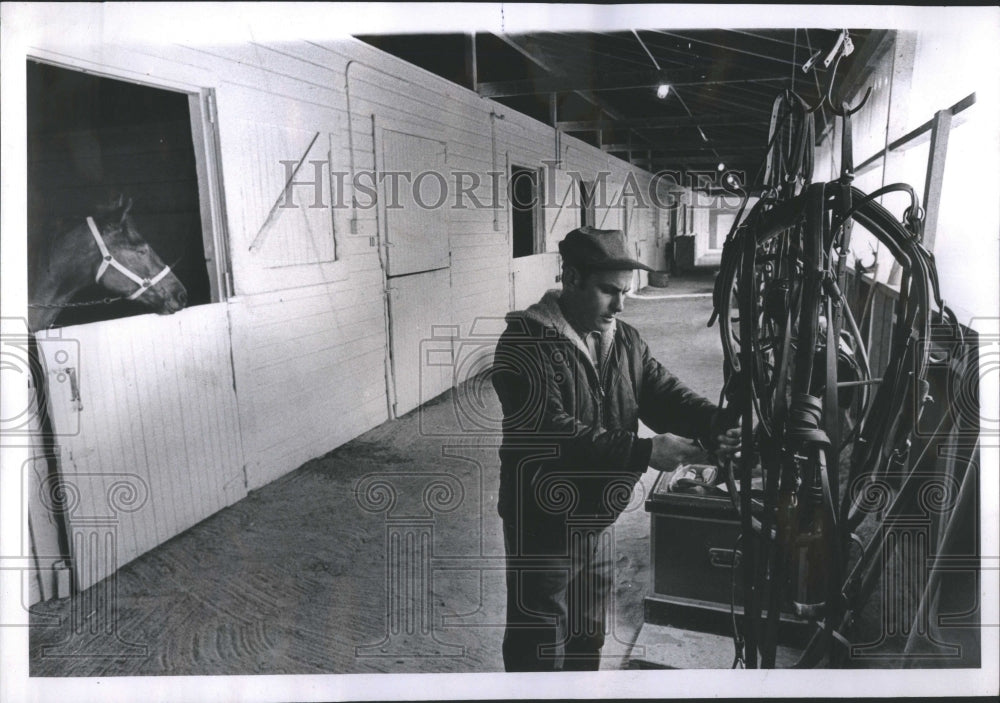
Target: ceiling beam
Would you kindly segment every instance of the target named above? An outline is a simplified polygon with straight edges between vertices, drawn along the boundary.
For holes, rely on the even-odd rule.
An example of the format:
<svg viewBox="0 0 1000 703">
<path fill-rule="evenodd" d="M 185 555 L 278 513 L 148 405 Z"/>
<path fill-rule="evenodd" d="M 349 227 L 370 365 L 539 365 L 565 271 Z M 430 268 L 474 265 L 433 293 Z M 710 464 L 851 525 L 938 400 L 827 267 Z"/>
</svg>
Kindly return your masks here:
<svg viewBox="0 0 1000 703">
<path fill-rule="evenodd" d="M 773 42 L 787 46 L 793 47 L 797 46 L 796 42 L 767 36 L 760 34 L 754 32 L 736 29 L 726 29 L 722 31 L 734 34 L 738 34 L 760 40 Z M 799 44 L 800 48 L 805 44 Z"/>
<path fill-rule="evenodd" d="M 625 144 L 610 144 L 601 146 L 603 151 L 608 152 L 620 153 L 629 151 L 645 153 L 651 151 L 654 155 L 677 156 L 686 155 L 713 154 L 717 152 L 721 155 L 747 153 L 764 153 L 767 144 L 723 146 L 713 142 L 711 147 L 702 147 L 698 146 L 670 148 L 642 148 Z"/>
<path fill-rule="evenodd" d="M 622 119 L 617 121 L 603 120 L 585 120 L 563 121 L 558 122 L 557 126 L 566 131 L 585 131 L 605 129 L 617 127 L 626 128 L 643 128 L 647 129 L 685 127 L 698 125 L 703 127 L 708 126 L 726 126 L 770 124 L 770 116 L 753 117 L 742 114 L 731 113 L 727 114 L 701 115 L 697 117 L 683 116 L 667 117 Z"/>
<path fill-rule="evenodd" d="M 717 85 L 730 85 L 780 82 L 789 80 L 788 76 L 761 76 L 720 80 L 703 80 L 679 77 L 677 71 L 636 71 L 627 73 L 598 75 L 571 75 L 557 78 L 553 77 L 479 83 L 478 91 L 481 96 L 490 98 L 558 92 L 576 92 L 582 90 L 597 92 L 630 89 L 654 88 L 664 81 L 675 87 L 695 87 Z M 704 73 L 703 70 L 689 73 L 692 77 Z"/>
<path fill-rule="evenodd" d="M 734 46 L 726 45 L 691 36 L 663 30 L 648 30 L 657 34 L 668 36 L 677 40 L 688 42 L 692 42 L 712 47 L 745 55 L 752 56 L 756 58 L 792 66 L 796 66 L 796 62 L 775 56 L 761 53 L 739 48 Z"/>
<path fill-rule="evenodd" d="M 502 97 L 559 91 L 564 92 L 583 90 L 599 90 L 633 88 L 638 88 L 657 85 L 662 79 L 661 73 L 654 71 L 632 71 L 632 72 L 602 76 L 577 75 L 573 76 L 549 77 L 504 81 L 484 82 L 479 85 L 479 94 L 484 97 Z"/>
<path fill-rule="evenodd" d="M 748 99 L 741 100 L 737 99 L 730 99 L 720 94 L 711 94 L 704 92 L 695 95 L 694 100 L 705 104 L 697 107 L 709 109 L 725 109 L 729 107 L 737 107 L 743 115 L 752 111 L 766 114 L 770 117 L 773 106 L 773 96 L 778 93 L 772 94 L 771 99 L 766 99 L 766 105 L 759 104 L 765 99 L 758 95 L 752 97 L 756 104 L 751 104 Z M 731 95 L 728 91 L 724 95 Z M 787 82 L 787 77 L 782 80 Z"/>
<path fill-rule="evenodd" d="M 655 157 L 647 167 L 650 171 L 665 170 L 696 171 L 719 173 L 717 167 L 719 160 L 714 158 L 696 157 L 691 158 L 685 157 L 669 158 Z M 747 174 L 747 180 L 753 178 L 759 165 L 757 161 L 745 159 L 738 160 L 724 160 L 726 171 L 741 171 Z"/>
<path fill-rule="evenodd" d="M 539 56 L 529 47 L 525 46 L 516 38 L 505 34 L 496 34 L 499 39 L 547 72 L 554 78 L 566 80 L 566 74 L 560 69 L 554 68 L 548 60 Z M 619 126 L 626 119 L 625 115 L 594 94 L 590 90 L 582 89 L 572 91 L 596 107 L 613 120 Z M 641 127 L 625 127 L 645 142 L 654 143 L 653 139 L 639 131 Z M 553 126 L 561 130 L 559 121 Z M 600 131 L 604 127 L 595 127 Z"/>
<path fill-rule="evenodd" d="M 565 75 L 559 70 L 552 67 L 548 61 L 536 55 L 529 47 L 523 46 L 519 40 L 509 35 L 503 34 L 496 34 L 495 36 L 529 60 L 550 74 L 553 78 L 565 80 Z M 598 97 L 593 95 L 589 90 L 577 89 L 572 91 L 591 104 L 597 107 L 614 120 L 620 120 L 625 116 L 610 106 Z M 542 92 L 553 92 L 552 90 Z"/>
<path fill-rule="evenodd" d="M 739 163 L 756 162 L 755 154 L 748 152 L 740 154 L 731 154 L 724 152 L 722 154 L 722 159 L 710 152 L 692 153 L 677 153 L 673 154 L 653 151 L 653 161 L 669 161 L 676 162 L 681 161 L 702 164 L 709 164 L 714 168 L 721 160 L 726 162 Z M 765 149 L 762 146 L 758 151 L 759 156 L 763 156 Z"/>
</svg>

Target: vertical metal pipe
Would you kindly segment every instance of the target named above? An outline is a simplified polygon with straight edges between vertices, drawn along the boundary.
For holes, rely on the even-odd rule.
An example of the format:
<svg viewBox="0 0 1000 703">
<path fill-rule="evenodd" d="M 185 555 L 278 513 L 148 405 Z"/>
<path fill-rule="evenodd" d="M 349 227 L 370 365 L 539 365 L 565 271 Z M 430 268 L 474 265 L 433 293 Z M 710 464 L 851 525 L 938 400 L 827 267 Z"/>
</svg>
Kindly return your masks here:
<svg viewBox="0 0 1000 703">
<path fill-rule="evenodd" d="M 497 165 L 496 125 L 497 114 L 493 111 L 489 112 L 490 122 L 491 146 L 491 159 L 492 169 L 491 178 L 498 178 Z M 499 189 L 494 191 L 495 197 L 491 198 L 493 213 L 493 231 L 499 231 Z"/>
<path fill-rule="evenodd" d="M 940 203 L 948 144 L 952 121 L 952 114 L 950 109 L 937 111 L 933 119 L 924 193 L 924 202 L 925 214 L 922 243 L 927 250 L 933 254 L 937 223 L 940 209 Z"/>
<path fill-rule="evenodd" d="M 395 393 L 392 351 L 392 317 L 387 269 L 387 264 L 383 247 L 382 230 L 383 221 L 380 215 L 378 203 L 375 210 L 375 237 L 383 290 L 383 311 L 385 342 L 384 367 L 384 376 L 386 388 L 387 415 L 389 419 L 395 419 Z M 376 118 L 373 112 L 370 117 L 371 127 L 372 148 L 374 181 L 378 183 L 378 148 Z"/>
<path fill-rule="evenodd" d="M 477 58 L 476 37 L 476 33 L 472 32 L 469 39 L 468 50 L 468 56 L 471 84 L 472 90 L 478 92 L 478 73 Z"/>
<path fill-rule="evenodd" d="M 552 92 L 549 97 L 550 105 L 550 120 L 554 130 L 554 158 L 557 169 L 560 165 L 560 130 L 558 126 L 558 93 Z"/>
</svg>

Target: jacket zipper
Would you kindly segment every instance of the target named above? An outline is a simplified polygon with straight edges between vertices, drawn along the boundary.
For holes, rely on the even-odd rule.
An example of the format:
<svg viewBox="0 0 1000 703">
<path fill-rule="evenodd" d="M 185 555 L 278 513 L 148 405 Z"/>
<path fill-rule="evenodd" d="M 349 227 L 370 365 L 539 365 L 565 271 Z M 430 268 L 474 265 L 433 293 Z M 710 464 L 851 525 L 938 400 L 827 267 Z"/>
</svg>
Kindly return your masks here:
<svg viewBox="0 0 1000 703">
<path fill-rule="evenodd" d="M 603 387 L 600 386 L 600 377 L 598 380 L 599 399 L 598 408 L 598 427 L 603 430 L 604 424 L 603 420 L 605 412 L 604 406 L 605 404 L 605 393 Z"/>
<path fill-rule="evenodd" d="M 610 366 L 610 363 L 601 364 L 601 360 L 598 359 L 597 373 L 598 387 L 600 399 L 598 416 L 599 420 L 599 427 L 603 429 L 604 425 L 603 419 L 606 414 L 606 400 L 605 383 L 607 374 L 607 370 Z M 611 354 L 615 353 L 613 347 L 608 354 L 608 362 L 610 362 Z"/>
</svg>

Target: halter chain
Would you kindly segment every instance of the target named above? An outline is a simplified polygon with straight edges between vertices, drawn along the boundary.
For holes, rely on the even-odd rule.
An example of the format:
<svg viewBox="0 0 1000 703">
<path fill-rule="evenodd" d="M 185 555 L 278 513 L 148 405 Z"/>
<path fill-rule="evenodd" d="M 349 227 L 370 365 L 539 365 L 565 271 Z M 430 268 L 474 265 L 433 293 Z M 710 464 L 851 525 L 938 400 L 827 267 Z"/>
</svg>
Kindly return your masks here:
<svg viewBox="0 0 1000 703">
<path fill-rule="evenodd" d="M 140 287 L 127 298 L 133 300 L 139 297 L 147 290 L 163 279 L 170 271 L 170 265 L 165 265 L 163 269 L 151 279 L 144 279 L 134 273 L 115 259 L 106 246 L 102 237 L 92 217 L 87 217 L 86 221 L 99 249 L 102 256 L 102 260 L 94 281 L 98 283 L 109 266 L 113 267 L 125 276 L 136 283 Z"/>
</svg>

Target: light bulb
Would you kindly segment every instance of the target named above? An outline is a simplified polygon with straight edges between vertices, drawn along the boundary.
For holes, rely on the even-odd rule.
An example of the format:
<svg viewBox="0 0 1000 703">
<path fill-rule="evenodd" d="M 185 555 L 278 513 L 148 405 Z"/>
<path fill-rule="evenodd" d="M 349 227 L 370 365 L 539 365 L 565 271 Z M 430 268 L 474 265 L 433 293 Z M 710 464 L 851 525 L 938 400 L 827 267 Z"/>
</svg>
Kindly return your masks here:
<svg viewBox="0 0 1000 703">
<path fill-rule="evenodd" d="M 725 166 L 724 162 L 719 162 L 717 166 L 717 171 L 721 172 L 725 170 Z"/>
<path fill-rule="evenodd" d="M 670 89 L 670 84 L 662 83 L 657 86 L 656 94 L 659 99 L 665 99 L 669 93 Z"/>
</svg>

